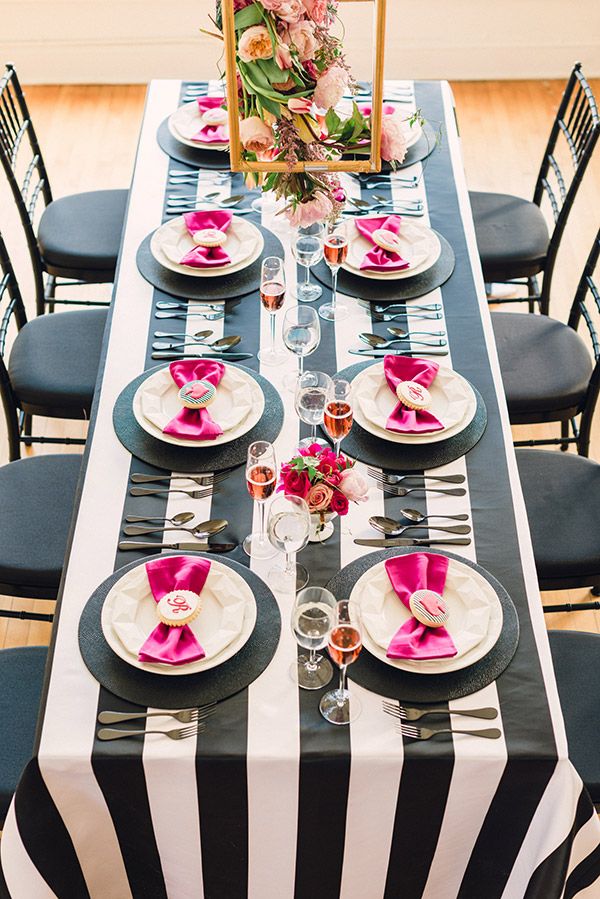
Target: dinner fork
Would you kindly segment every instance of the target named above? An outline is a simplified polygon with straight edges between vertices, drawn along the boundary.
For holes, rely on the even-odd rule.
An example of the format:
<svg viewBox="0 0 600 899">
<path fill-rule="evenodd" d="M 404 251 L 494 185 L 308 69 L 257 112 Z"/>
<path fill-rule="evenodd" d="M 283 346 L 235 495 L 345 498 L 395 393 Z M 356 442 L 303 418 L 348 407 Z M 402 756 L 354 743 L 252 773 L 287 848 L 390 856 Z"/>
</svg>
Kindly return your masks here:
<svg viewBox="0 0 600 899">
<path fill-rule="evenodd" d="M 465 476 L 460 474 L 456 475 L 437 476 L 425 473 L 390 474 L 379 471 L 369 466 L 367 469 L 370 476 L 382 483 L 392 486 L 400 483 L 407 479 L 428 479 L 448 483 L 462 484 L 465 480 Z"/>
<path fill-rule="evenodd" d="M 441 312 L 437 312 L 429 314 L 407 312 L 390 314 L 372 312 L 373 321 L 380 322 L 387 322 L 396 321 L 405 318 L 417 318 L 421 320 L 441 320 L 443 317 Z"/>
<path fill-rule="evenodd" d="M 480 730 L 468 730 L 448 728 L 441 728 L 433 729 L 405 724 L 402 721 L 398 727 L 402 735 L 415 740 L 427 740 L 440 734 L 448 733 L 455 734 L 464 734 L 491 739 L 499 739 L 502 734 L 498 728 L 488 728 Z"/>
<path fill-rule="evenodd" d="M 160 476 L 156 475 L 150 475 L 139 473 L 135 473 L 131 475 L 130 480 L 134 483 L 149 483 L 167 481 L 180 480 L 184 479 L 194 481 L 199 487 L 211 487 L 227 479 L 231 475 L 231 470 L 213 474 L 173 474 Z"/>
<path fill-rule="evenodd" d="M 197 723 L 183 728 L 172 729 L 167 731 L 150 729 L 146 730 L 124 730 L 113 728 L 100 728 L 97 732 L 98 739 L 103 740 L 113 740 L 135 736 L 150 734 L 161 734 L 173 740 L 179 740 L 196 735 L 202 732 L 207 728 L 201 723 Z"/>
<path fill-rule="evenodd" d="M 129 490 L 131 496 L 167 495 L 173 493 L 182 494 L 197 500 L 209 497 L 220 491 L 211 488 L 202 490 L 197 490 L 189 491 L 184 489 L 172 488 L 134 487 Z"/>
<path fill-rule="evenodd" d="M 393 309 L 401 310 L 405 312 L 417 311 L 441 311 L 443 307 L 440 303 L 422 304 L 423 305 L 416 304 L 392 303 L 385 306 L 370 303 L 370 301 L 366 300 L 362 301 L 370 306 L 372 312 L 379 314 L 385 314 L 389 312 Z"/>
<path fill-rule="evenodd" d="M 418 708 L 403 706 L 401 703 L 384 700 L 382 704 L 385 713 L 397 719 L 408 721 L 415 721 L 427 715 L 434 714 L 443 714 L 448 715 L 452 714 L 487 719 L 496 719 L 498 715 L 497 709 L 490 707 L 466 710 L 460 709 L 452 709 L 445 707 L 438 707 Z"/>
<path fill-rule="evenodd" d="M 215 711 L 216 705 L 216 701 L 208 704 L 194 708 L 177 711 L 162 711 L 140 713 L 136 713 L 105 711 L 99 713 L 97 720 L 102 724 L 114 724 L 139 719 L 146 719 L 152 717 L 160 716 L 171 717 L 184 724 L 190 724 L 198 721 L 210 716 Z"/>
<path fill-rule="evenodd" d="M 376 481 L 376 487 L 384 492 L 396 496 L 404 497 L 414 492 L 429 492 L 454 496 L 464 496 L 466 492 L 465 488 L 459 488 L 445 489 L 433 487 L 427 487 L 423 485 L 404 488 L 392 485 L 387 485 Z"/>
</svg>

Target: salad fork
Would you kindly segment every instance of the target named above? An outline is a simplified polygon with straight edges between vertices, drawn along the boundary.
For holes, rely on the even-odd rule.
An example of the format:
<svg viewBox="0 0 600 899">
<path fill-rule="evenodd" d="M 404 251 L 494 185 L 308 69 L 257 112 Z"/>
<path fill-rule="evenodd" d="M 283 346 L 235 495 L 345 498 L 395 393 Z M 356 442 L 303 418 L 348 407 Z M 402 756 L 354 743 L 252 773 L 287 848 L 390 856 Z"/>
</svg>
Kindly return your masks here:
<svg viewBox="0 0 600 899">
<path fill-rule="evenodd" d="M 464 734 L 491 739 L 499 739 L 502 734 L 498 728 L 488 728 L 480 730 L 470 730 L 447 728 L 440 728 L 434 729 L 405 724 L 400 721 L 399 730 L 403 736 L 417 740 L 427 740 L 440 734 L 448 733 L 453 734 Z"/>
<path fill-rule="evenodd" d="M 195 723 L 186 727 L 168 730 L 168 731 L 148 729 L 146 730 L 130 730 L 111 728 L 100 728 L 97 732 L 98 739 L 106 741 L 119 739 L 149 734 L 161 734 L 173 740 L 179 740 L 194 736 L 202 732 L 206 729 L 205 725 L 199 723 Z"/>
<path fill-rule="evenodd" d="M 456 496 L 464 496 L 466 492 L 465 488 L 459 488 L 445 489 L 433 487 L 420 486 L 402 487 L 376 482 L 377 487 L 384 492 L 396 496 L 406 496 L 414 492 L 428 492 Z"/>
<path fill-rule="evenodd" d="M 453 714 L 486 719 L 496 719 L 498 715 L 497 709 L 490 707 L 466 710 L 458 709 L 450 709 L 446 707 L 441 707 L 417 708 L 404 706 L 398 702 L 392 702 L 388 700 L 384 700 L 382 704 L 385 713 L 403 721 L 415 721 L 425 716 L 432 714 L 442 714 L 449 715 Z"/>
<path fill-rule="evenodd" d="M 194 708 L 177 711 L 163 711 L 140 713 L 136 713 L 105 711 L 99 713 L 97 720 L 102 724 L 112 724 L 139 719 L 147 719 L 151 717 L 161 716 L 170 717 L 184 724 L 189 724 L 203 719 L 213 714 L 216 708 L 216 701 L 208 704 Z"/>
<path fill-rule="evenodd" d="M 215 485 L 228 478 L 231 474 L 231 470 L 213 474 L 196 474 L 192 473 L 188 474 L 150 475 L 139 473 L 135 473 L 131 475 L 130 480 L 134 483 L 148 483 L 178 480 L 189 480 L 194 481 L 199 487 L 210 487 Z"/>
<path fill-rule="evenodd" d="M 455 475 L 437 476 L 433 475 L 416 473 L 400 474 L 390 474 L 379 471 L 369 466 L 367 469 L 370 476 L 376 480 L 387 485 L 396 485 L 401 483 L 407 479 L 429 479 L 442 482 L 460 484 L 465 483 L 465 475 Z"/>
<path fill-rule="evenodd" d="M 153 487 L 134 487 L 129 490 L 131 496 L 167 495 L 173 493 L 182 494 L 197 500 L 207 498 L 220 491 L 210 488 L 206 489 L 189 491 L 184 489 Z"/>
</svg>

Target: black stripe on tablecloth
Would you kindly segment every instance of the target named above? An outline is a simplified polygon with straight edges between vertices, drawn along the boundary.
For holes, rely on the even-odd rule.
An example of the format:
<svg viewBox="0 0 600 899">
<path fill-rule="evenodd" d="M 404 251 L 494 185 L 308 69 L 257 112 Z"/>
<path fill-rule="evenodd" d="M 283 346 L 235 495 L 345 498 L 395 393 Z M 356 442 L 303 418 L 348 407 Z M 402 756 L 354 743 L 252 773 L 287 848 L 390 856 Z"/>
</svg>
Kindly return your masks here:
<svg viewBox="0 0 600 899">
<path fill-rule="evenodd" d="M 467 454 L 466 462 L 478 562 L 503 583 L 518 609 L 521 631 L 519 646 L 513 661 L 497 682 L 508 760 L 505 770 L 473 850 L 459 893 L 460 899 L 468 899 L 479 894 L 484 883 L 486 899 L 500 897 L 537 808 L 555 768 L 557 756 L 554 733 L 529 612 L 497 396 L 485 342 L 485 338 L 452 169 L 448 144 L 443 141 L 427 163 L 426 188 L 430 197 L 430 224 L 450 241 L 456 256 L 455 273 L 442 289 L 443 300 L 454 368 L 475 384 L 484 398 L 488 411 L 488 427 L 480 442 Z M 417 102 L 433 120 L 444 121 L 444 109 L 441 84 L 425 83 L 417 85 Z"/>
<path fill-rule="evenodd" d="M 594 851 L 586 858 L 572 871 L 567 880 L 564 893 L 562 899 L 573 899 L 579 892 L 595 883 L 600 877 L 600 845 L 594 849 Z"/>
</svg>

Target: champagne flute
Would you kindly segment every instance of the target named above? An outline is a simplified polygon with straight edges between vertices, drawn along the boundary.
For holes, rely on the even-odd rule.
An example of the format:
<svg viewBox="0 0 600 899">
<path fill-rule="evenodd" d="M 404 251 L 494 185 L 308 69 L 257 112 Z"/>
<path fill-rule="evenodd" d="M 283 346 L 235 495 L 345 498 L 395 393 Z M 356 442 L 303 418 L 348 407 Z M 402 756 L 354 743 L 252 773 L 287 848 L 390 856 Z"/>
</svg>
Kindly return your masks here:
<svg viewBox="0 0 600 899">
<path fill-rule="evenodd" d="M 298 374 L 284 377 L 284 385 L 291 391 L 295 391 L 298 380 L 304 373 L 304 358 L 314 352 L 319 345 L 321 336 L 320 322 L 317 314 L 313 308 L 304 306 L 296 306 L 286 311 L 283 323 L 283 339 L 286 347 L 298 356 Z"/>
<path fill-rule="evenodd" d="M 333 442 L 335 455 L 339 455 L 341 442 L 350 432 L 353 421 L 353 411 L 351 403 L 351 383 L 342 379 L 334 378 L 329 391 L 327 404 L 324 413 L 323 427 Z"/>
<path fill-rule="evenodd" d="M 268 580 L 273 589 L 285 592 L 292 590 L 298 591 L 308 583 L 309 577 L 307 569 L 293 560 L 293 553 L 297 553 L 307 545 L 310 527 L 310 514 L 308 504 L 299 496 L 280 494 L 274 499 L 269 511 L 268 528 L 269 539 L 274 548 L 286 553 L 285 568 L 275 567 L 269 571 Z"/>
<path fill-rule="evenodd" d="M 300 654 L 292 667 L 292 677 L 297 680 L 300 687 L 306 689 L 318 689 L 329 683 L 333 675 L 333 669 L 329 660 L 322 655 L 317 654 L 317 650 L 322 649 L 327 645 L 329 635 L 334 625 L 336 599 L 330 591 L 322 587 L 314 586 L 305 588 L 298 593 L 292 611 L 292 628 L 298 644 L 309 651 L 309 655 Z"/>
<path fill-rule="evenodd" d="M 258 505 L 260 526 L 259 531 L 248 535 L 243 542 L 243 549 L 251 558 L 260 559 L 272 558 L 275 554 L 265 532 L 265 502 L 275 491 L 277 476 L 277 470 L 275 453 L 273 445 L 266 441 L 256 441 L 249 446 L 247 454 L 246 472 L 247 488 L 250 495 Z"/>
<path fill-rule="evenodd" d="M 325 260 L 332 273 L 332 296 L 331 303 L 321 305 L 318 311 L 320 316 L 326 321 L 338 321 L 348 317 L 348 307 L 337 303 L 337 280 L 339 268 L 347 258 L 348 250 L 348 239 L 342 231 L 334 231 L 326 236 L 324 242 L 324 254 Z"/>
<path fill-rule="evenodd" d="M 300 419 L 306 424 L 311 426 L 311 436 L 299 441 L 298 448 L 304 449 L 315 443 L 322 447 L 328 446 L 326 441 L 316 435 L 316 426 L 323 423 L 324 413 L 332 383 L 332 379 L 326 373 L 313 371 L 302 374 L 297 383 L 295 398 L 295 409 Z"/>
<path fill-rule="evenodd" d="M 310 282 L 310 268 L 323 260 L 325 228 L 320 222 L 303 228 L 299 228 L 292 242 L 292 251 L 297 263 L 305 269 L 305 278 L 303 283 L 297 283 L 296 298 L 301 302 L 313 302 L 322 296 L 322 288 L 317 284 Z"/>
<path fill-rule="evenodd" d="M 339 686 L 322 697 L 319 708 L 324 718 L 332 724 L 345 725 L 356 719 L 360 713 L 361 707 L 357 697 L 351 697 L 347 687 L 347 667 L 357 659 L 362 647 L 362 638 L 360 628 L 360 616 L 358 606 L 348 600 L 342 600 L 337 603 L 333 627 L 329 635 L 328 652 L 332 659 L 339 667 Z"/>
<path fill-rule="evenodd" d="M 285 298 L 285 279 L 284 260 L 278 257 L 272 256 L 265 258 L 262 262 L 260 296 L 263 307 L 270 313 L 270 347 L 259 350 L 258 359 L 265 365 L 278 365 L 285 361 L 286 355 L 284 351 L 275 346 L 275 317 L 277 312 L 283 305 Z"/>
</svg>

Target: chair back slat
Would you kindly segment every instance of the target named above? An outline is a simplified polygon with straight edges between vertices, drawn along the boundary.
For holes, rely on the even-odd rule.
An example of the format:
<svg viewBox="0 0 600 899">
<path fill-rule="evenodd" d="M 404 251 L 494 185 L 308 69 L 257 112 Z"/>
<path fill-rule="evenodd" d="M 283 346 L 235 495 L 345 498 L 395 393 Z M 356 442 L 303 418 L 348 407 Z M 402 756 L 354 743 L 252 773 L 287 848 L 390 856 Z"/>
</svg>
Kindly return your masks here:
<svg viewBox="0 0 600 899">
<path fill-rule="evenodd" d="M 4 410 L 8 432 L 10 460 L 20 457 L 19 423 L 18 405 L 11 383 L 5 358 L 6 346 L 9 329 L 13 321 L 18 332 L 27 322 L 26 313 L 20 290 L 8 252 L 1 233 L 0 234 L 0 307 L 1 312 L 0 323 L 0 399 Z"/>
<path fill-rule="evenodd" d="M 589 447 L 592 420 L 600 393 L 600 340 L 597 324 L 600 319 L 600 289 L 596 276 L 600 274 L 598 263 L 600 258 L 600 228 L 596 235 L 582 273 L 571 308 L 568 323 L 576 331 L 582 321 L 585 325 L 591 342 L 595 362 L 593 372 L 590 380 L 582 414 L 578 444 L 580 453 L 587 455 Z"/>
</svg>

